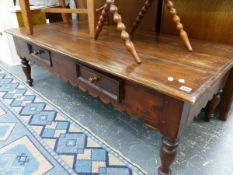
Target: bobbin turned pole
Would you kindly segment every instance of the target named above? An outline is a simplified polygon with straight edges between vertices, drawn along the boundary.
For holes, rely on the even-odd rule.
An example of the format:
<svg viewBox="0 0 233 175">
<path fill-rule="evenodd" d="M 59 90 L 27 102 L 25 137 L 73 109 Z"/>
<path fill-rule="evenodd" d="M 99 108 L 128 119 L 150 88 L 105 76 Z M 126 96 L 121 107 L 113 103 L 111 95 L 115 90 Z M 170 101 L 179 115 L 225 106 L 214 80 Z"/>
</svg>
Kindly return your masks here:
<svg viewBox="0 0 233 175">
<path fill-rule="evenodd" d="M 138 14 L 138 15 L 135 20 L 133 26 L 131 30 L 130 35 L 134 35 L 133 34 L 138 27 L 144 17 L 148 10 L 151 6 L 154 1 L 155 0 L 146 0 L 143 7 L 142 8 Z"/>
<path fill-rule="evenodd" d="M 98 39 L 98 37 L 101 32 L 105 22 L 105 20 L 108 15 L 108 14 L 110 7 L 107 3 L 107 1 L 104 6 L 100 16 L 99 19 L 98 23 L 97 23 L 95 35 L 95 39 Z"/>
<path fill-rule="evenodd" d="M 173 20 L 176 24 L 176 27 L 179 32 L 180 37 L 189 51 L 191 51 L 193 50 L 191 45 L 187 34 L 180 20 L 180 18 L 177 14 L 175 7 L 174 9 L 174 5 L 172 1 L 173 0 L 164 0 L 168 9 L 170 14 L 172 15 L 173 19 Z M 145 15 L 148 11 L 148 10 L 151 6 L 154 0 L 146 0 L 143 7 L 142 8 L 135 20 L 131 31 L 130 34 L 131 35 L 133 34 L 138 27 Z"/>
<path fill-rule="evenodd" d="M 169 11 L 173 18 L 174 23 L 175 22 L 177 30 L 179 31 L 180 37 L 189 51 L 192 51 L 193 50 L 191 45 L 187 34 L 185 30 L 184 29 L 183 25 L 180 20 L 180 18 L 177 14 L 177 12 L 175 8 L 174 9 L 174 5 L 172 1 L 173 0 L 165 0 L 167 7 Z"/>
<path fill-rule="evenodd" d="M 122 18 L 118 11 L 118 9 L 116 5 L 114 3 L 116 2 L 113 0 L 106 0 L 106 2 L 103 9 L 100 17 L 96 28 L 96 32 L 95 39 L 97 39 L 100 33 L 101 32 L 104 25 L 104 22 L 109 11 L 113 14 L 113 19 L 116 24 L 117 22 L 117 30 L 121 32 L 121 38 L 125 43 L 125 45 L 127 49 L 131 54 L 134 58 L 137 63 L 140 64 L 141 62 L 141 60 L 138 55 L 135 48 L 133 43 L 130 38 L 130 36 L 126 30 L 126 26 L 125 25 L 122 21 Z"/>
</svg>

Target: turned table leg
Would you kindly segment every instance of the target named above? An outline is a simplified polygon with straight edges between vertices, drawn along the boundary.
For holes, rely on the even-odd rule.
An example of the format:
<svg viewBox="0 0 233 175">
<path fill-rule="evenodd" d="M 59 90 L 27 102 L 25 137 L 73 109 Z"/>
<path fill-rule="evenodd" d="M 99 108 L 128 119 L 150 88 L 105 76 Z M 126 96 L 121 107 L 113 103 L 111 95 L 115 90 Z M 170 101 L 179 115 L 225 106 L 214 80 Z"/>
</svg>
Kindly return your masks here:
<svg viewBox="0 0 233 175">
<path fill-rule="evenodd" d="M 233 99 L 233 68 L 232 68 L 228 77 L 225 87 L 224 87 L 222 95 L 221 100 L 219 107 L 220 113 L 220 120 L 225 121 L 227 120 L 228 115 L 231 108 L 232 103 Z"/>
<path fill-rule="evenodd" d="M 29 64 L 29 61 L 25 58 L 21 58 L 22 68 L 27 80 L 27 84 L 30 86 L 34 85 L 33 84 L 33 81 L 31 77 L 31 68 Z"/>
<path fill-rule="evenodd" d="M 160 153 L 161 165 L 158 170 L 158 174 L 161 175 L 171 175 L 171 171 L 170 167 L 173 162 L 175 159 L 177 151 L 178 143 L 178 141 L 176 140 L 171 140 L 165 137 L 163 137 L 162 140 L 162 145 L 160 149 Z"/>
<path fill-rule="evenodd" d="M 223 91 L 222 88 L 213 98 L 208 104 L 206 108 L 205 116 L 204 120 L 208 122 L 209 122 L 210 118 L 214 116 L 214 112 L 215 112 L 217 107 L 219 104 L 221 100 L 221 95 Z"/>
</svg>

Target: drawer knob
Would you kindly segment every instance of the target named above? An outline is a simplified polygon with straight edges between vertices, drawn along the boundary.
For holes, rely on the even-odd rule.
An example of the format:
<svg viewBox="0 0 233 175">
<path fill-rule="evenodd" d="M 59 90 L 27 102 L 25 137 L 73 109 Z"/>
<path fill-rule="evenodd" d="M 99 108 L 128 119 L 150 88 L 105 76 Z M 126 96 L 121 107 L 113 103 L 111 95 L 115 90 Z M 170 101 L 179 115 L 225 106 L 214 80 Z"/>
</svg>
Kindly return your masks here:
<svg viewBox="0 0 233 175">
<path fill-rule="evenodd" d="M 87 80 L 91 83 L 95 83 L 100 79 L 97 77 L 91 77 Z"/>
</svg>

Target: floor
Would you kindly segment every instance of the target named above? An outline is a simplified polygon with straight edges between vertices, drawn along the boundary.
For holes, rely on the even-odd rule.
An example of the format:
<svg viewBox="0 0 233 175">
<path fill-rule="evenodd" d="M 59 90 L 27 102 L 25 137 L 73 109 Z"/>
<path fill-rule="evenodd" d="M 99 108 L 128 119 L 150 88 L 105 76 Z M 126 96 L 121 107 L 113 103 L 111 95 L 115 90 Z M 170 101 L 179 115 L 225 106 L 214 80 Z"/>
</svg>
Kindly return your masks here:
<svg viewBox="0 0 233 175">
<path fill-rule="evenodd" d="M 161 140 L 161 135 L 157 132 L 147 127 L 140 122 L 132 119 L 126 114 L 114 110 L 111 105 L 105 105 L 97 99 L 93 98 L 68 84 L 46 70 L 33 64 L 32 67 L 32 76 L 34 80 L 34 89 L 36 90 L 60 107 L 71 116 L 78 120 L 81 123 L 89 128 L 113 147 L 122 152 L 124 155 L 147 171 L 149 175 L 155 175 L 160 164 L 159 151 Z M 203 115 L 198 116 L 193 122 L 191 126 L 187 129 L 180 141 L 177 157 L 172 167 L 173 171 L 173 175 L 233 175 L 233 151 L 232 147 L 233 143 L 233 106 L 227 122 L 222 122 L 217 119 L 217 117 L 212 119 L 209 123 L 203 122 Z M 25 78 L 21 70 L 21 66 L 10 67 L 0 62 L 0 65 L 16 76 L 20 79 L 25 80 Z"/>
</svg>

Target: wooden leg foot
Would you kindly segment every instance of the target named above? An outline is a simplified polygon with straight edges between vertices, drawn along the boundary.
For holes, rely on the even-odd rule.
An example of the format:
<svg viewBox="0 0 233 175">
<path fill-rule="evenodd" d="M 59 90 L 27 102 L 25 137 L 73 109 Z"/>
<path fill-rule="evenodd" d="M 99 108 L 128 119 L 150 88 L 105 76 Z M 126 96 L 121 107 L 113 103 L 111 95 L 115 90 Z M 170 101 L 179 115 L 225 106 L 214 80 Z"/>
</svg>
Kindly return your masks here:
<svg viewBox="0 0 233 175">
<path fill-rule="evenodd" d="M 204 120 L 207 122 L 209 122 L 210 118 L 214 117 L 216 109 L 219 104 L 221 100 L 221 95 L 223 91 L 222 88 L 213 98 L 208 104 L 206 108 L 205 116 Z"/>
<path fill-rule="evenodd" d="M 31 77 L 31 68 L 29 64 L 29 61 L 25 58 L 21 58 L 22 68 L 27 80 L 27 82 L 29 86 L 33 86 L 33 81 Z"/>
<path fill-rule="evenodd" d="M 160 149 L 160 153 L 161 165 L 158 170 L 158 174 L 161 175 L 171 175 L 171 171 L 170 167 L 174 160 L 175 159 L 177 150 L 178 144 L 177 140 L 170 140 L 164 137 L 162 139 L 162 145 Z"/>
</svg>

